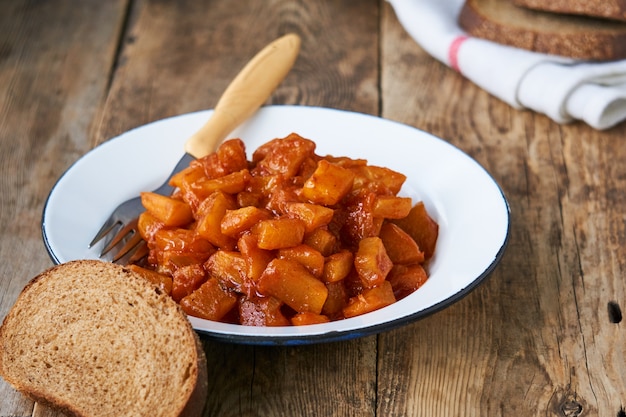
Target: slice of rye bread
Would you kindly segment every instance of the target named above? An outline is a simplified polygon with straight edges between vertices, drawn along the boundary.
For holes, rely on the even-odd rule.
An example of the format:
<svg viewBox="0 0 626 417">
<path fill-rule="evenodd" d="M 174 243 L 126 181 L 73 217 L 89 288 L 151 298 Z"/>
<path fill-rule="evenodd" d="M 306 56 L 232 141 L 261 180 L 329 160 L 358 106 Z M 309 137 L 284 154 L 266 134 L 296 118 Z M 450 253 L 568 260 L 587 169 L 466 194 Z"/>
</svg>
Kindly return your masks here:
<svg viewBox="0 0 626 417">
<path fill-rule="evenodd" d="M 95 417 L 112 416 L 201 416 L 206 397 L 207 381 L 206 359 L 200 342 L 185 314 L 172 299 L 144 279 L 124 267 L 107 262 L 84 260 L 70 262 L 53 267 L 34 278 L 23 290 L 0 328 L 0 375 L 18 390 L 35 400 L 58 409 L 71 416 Z"/>
<path fill-rule="evenodd" d="M 605 61 L 626 58 L 626 23 L 596 19 L 581 16 L 563 15 L 532 10 L 516 6 L 509 0 L 467 0 L 463 6 L 459 18 L 459 24 L 470 35 L 499 43 L 532 51 L 585 60 Z"/>
<path fill-rule="evenodd" d="M 521 7 L 526 7 L 532 9 L 564 14 L 576 14 L 608 19 L 612 19 L 626 21 L 626 0 L 513 0 L 514 4 Z"/>
</svg>

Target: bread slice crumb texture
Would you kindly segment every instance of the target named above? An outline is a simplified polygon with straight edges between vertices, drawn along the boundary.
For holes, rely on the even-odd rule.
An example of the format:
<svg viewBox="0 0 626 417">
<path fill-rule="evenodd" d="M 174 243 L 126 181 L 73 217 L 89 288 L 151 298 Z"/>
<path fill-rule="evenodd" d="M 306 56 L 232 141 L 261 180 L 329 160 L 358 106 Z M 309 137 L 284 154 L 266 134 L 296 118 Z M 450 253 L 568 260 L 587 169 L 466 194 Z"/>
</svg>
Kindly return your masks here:
<svg viewBox="0 0 626 417">
<path fill-rule="evenodd" d="M 176 416 L 182 411 L 196 383 L 198 371 L 195 334 L 184 314 L 172 300 L 129 270 L 117 265 L 96 261 L 76 261 L 60 265 L 38 276 L 25 288 L 0 329 L 0 370 L 3 376 L 19 390 L 81 416 Z"/>
<path fill-rule="evenodd" d="M 626 1 L 622 0 L 513 0 L 514 4 L 520 7 L 525 7 L 533 9 L 565 14 L 579 14 L 594 17 L 626 21 Z"/>
</svg>

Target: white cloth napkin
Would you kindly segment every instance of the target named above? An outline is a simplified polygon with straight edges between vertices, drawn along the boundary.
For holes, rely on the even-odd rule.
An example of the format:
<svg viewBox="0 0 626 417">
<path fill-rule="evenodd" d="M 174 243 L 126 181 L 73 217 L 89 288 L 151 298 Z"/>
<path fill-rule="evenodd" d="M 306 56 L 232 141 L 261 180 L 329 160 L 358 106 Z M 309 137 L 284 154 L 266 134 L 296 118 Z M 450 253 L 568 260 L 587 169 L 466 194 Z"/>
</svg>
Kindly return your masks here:
<svg viewBox="0 0 626 417">
<path fill-rule="evenodd" d="M 596 63 L 579 61 L 567 58 L 528 51 L 469 36 L 458 26 L 457 18 L 465 0 L 387 0 L 393 8 L 398 19 L 405 29 L 423 49 L 435 58 L 457 71 L 488 92 L 516 108 L 527 108 L 545 114 L 558 123 L 566 123 L 580 119 L 598 130 L 608 129 L 626 119 L 626 60 Z"/>
</svg>

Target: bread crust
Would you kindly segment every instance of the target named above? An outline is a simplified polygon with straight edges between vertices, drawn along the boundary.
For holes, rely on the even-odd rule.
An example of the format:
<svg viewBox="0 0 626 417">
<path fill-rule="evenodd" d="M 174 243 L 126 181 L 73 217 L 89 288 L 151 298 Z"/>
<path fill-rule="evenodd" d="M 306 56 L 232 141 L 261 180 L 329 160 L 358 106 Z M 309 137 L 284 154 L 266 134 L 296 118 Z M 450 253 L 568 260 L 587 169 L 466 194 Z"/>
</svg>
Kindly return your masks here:
<svg viewBox="0 0 626 417">
<path fill-rule="evenodd" d="M 599 0 L 595 1 L 591 0 L 513 0 L 514 4 L 521 7 L 526 7 L 531 9 L 547 11 L 555 13 L 576 14 L 593 17 L 626 21 L 626 0 Z"/>
<path fill-rule="evenodd" d="M 119 409 L 107 408 L 106 415 L 155 415 L 165 409 L 164 416 L 201 416 L 204 407 L 207 384 L 206 360 L 200 340 L 180 307 L 155 286 L 126 268 L 111 263 L 83 260 L 59 265 L 41 273 L 27 284 L 0 326 L 0 375 L 18 390 L 34 400 L 55 408 L 70 416 L 89 417 L 103 415 L 104 411 L 92 403 L 119 403 Z M 166 397 L 158 410 L 151 409 L 151 395 L 159 400 Z M 75 385 L 66 389 L 57 381 Z M 135 408 L 131 411 L 124 408 L 124 402 Z"/>
<path fill-rule="evenodd" d="M 512 4 L 510 0 L 467 0 L 462 8 L 459 18 L 459 24 L 470 35 L 507 45 L 537 52 L 564 56 L 577 59 L 597 61 L 612 60 L 626 58 L 626 24 L 577 16 L 557 15 L 518 7 Z"/>
</svg>

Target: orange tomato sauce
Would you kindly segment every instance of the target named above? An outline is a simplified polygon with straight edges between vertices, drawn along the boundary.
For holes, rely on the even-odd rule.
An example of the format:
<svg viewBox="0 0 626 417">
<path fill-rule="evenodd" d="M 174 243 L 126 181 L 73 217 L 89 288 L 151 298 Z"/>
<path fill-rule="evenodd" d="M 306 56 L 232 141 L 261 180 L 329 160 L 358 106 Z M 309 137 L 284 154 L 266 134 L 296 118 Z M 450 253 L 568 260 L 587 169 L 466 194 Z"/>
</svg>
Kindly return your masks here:
<svg viewBox="0 0 626 417">
<path fill-rule="evenodd" d="M 160 286 L 190 315 L 210 320 L 256 326 L 282 326 L 316 324 L 358 316 L 387 306 L 417 290 L 428 278 L 426 265 L 434 252 L 438 234 L 438 225 L 430 216 L 422 203 L 397 195 L 407 177 L 388 168 L 368 165 L 367 160 L 318 155 L 313 141 L 294 133 L 284 138 L 271 140 L 258 148 L 248 160 L 244 143 L 239 138 L 226 141 L 214 153 L 192 162 L 189 167 L 174 176 L 170 183 L 177 189 L 171 197 L 148 192 L 142 193 L 142 202 L 146 210 L 139 218 L 139 230 L 149 249 L 148 257 L 129 267 Z"/>
</svg>

